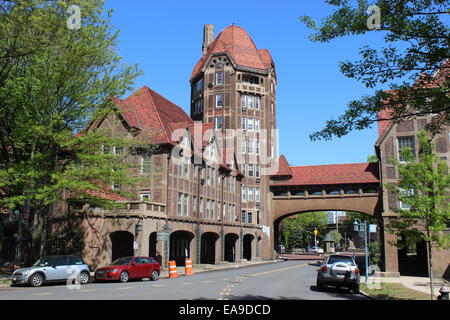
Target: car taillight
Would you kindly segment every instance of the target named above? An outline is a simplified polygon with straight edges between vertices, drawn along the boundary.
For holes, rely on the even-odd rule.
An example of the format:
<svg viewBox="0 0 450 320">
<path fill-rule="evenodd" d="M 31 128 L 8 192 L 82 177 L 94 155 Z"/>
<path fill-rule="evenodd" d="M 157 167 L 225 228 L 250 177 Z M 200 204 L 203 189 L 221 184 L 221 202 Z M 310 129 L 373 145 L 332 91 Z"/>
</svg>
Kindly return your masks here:
<svg viewBox="0 0 450 320">
<path fill-rule="evenodd" d="M 356 267 L 354 271 L 356 275 L 357 274 L 359 273 L 359 269 L 357 268 Z"/>
<path fill-rule="evenodd" d="M 322 272 L 326 272 L 327 270 L 327 266 L 323 266 L 322 268 Z"/>
</svg>

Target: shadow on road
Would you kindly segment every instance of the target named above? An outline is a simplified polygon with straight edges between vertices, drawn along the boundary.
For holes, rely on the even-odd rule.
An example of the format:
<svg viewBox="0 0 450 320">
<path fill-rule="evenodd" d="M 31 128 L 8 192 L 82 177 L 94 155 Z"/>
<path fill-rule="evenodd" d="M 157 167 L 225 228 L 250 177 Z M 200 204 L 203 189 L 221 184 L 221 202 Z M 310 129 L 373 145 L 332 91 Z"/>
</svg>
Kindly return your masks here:
<svg viewBox="0 0 450 320">
<path fill-rule="evenodd" d="M 349 292 L 351 291 L 345 288 L 329 287 L 324 288 L 323 290 L 319 290 L 318 286 L 312 285 L 311 284 L 310 289 L 310 290 L 314 292 L 320 292 L 328 295 L 334 297 L 342 297 L 343 295 L 350 300 L 367 300 L 367 298 L 366 297 L 359 294 L 353 294 Z"/>
</svg>

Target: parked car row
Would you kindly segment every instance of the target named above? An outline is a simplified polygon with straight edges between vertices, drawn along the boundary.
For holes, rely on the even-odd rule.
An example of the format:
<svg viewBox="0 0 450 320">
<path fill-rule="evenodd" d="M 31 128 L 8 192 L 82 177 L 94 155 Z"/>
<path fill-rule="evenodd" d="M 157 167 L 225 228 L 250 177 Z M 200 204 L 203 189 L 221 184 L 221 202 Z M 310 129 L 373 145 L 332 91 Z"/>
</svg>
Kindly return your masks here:
<svg viewBox="0 0 450 320">
<path fill-rule="evenodd" d="M 70 281 L 71 283 L 76 280 L 80 284 L 87 284 L 90 279 L 90 269 L 80 256 L 58 255 L 53 256 L 41 257 L 32 267 L 18 269 L 12 274 L 11 279 L 12 285 L 30 285 L 34 287 L 39 287 L 46 283 Z M 149 278 L 154 281 L 158 280 L 160 273 L 160 265 L 154 258 L 148 257 L 122 257 L 112 262 L 110 265 L 97 269 L 94 274 L 95 281 L 116 281 L 127 282 L 128 280 L 135 279 Z"/>
</svg>

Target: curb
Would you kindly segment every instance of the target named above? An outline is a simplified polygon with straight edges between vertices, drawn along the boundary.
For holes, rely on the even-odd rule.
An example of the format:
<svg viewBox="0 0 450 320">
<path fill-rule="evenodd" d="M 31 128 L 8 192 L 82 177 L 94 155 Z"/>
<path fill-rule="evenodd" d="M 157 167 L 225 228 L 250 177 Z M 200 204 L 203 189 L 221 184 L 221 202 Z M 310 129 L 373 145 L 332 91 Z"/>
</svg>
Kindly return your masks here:
<svg viewBox="0 0 450 320">
<path fill-rule="evenodd" d="M 360 289 L 360 294 L 361 294 L 366 297 L 372 300 L 377 300 L 376 298 L 361 290 Z"/>
</svg>

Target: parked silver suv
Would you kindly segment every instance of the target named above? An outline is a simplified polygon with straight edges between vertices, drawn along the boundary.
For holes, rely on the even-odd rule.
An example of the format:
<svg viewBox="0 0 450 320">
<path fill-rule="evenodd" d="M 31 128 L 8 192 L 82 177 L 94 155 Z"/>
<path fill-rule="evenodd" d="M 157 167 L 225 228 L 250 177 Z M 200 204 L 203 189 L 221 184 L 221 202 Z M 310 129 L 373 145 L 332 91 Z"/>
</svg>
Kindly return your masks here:
<svg viewBox="0 0 450 320">
<path fill-rule="evenodd" d="M 88 283 L 90 275 L 89 267 L 85 264 L 81 257 L 77 256 L 59 255 L 55 255 L 51 256 L 41 257 L 32 267 L 17 269 L 11 276 L 12 285 L 29 284 L 32 286 L 37 287 L 49 282 L 60 282 L 67 281 L 71 277 L 77 280 L 79 284 L 84 284 Z"/>
<path fill-rule="evenodd" d="M 353 293 L 359 293 L 360 272 L 354 258 L 350 256 L 338 255 L 330 255 L 324 259 L 318 270 L 317 279 L 317 287 L 322 291 L 327 286 L 346 287 L 353 291 Z"/>
</svg>

